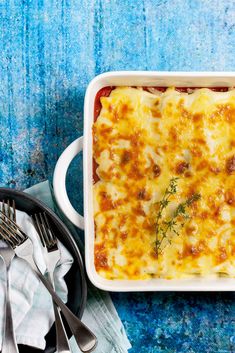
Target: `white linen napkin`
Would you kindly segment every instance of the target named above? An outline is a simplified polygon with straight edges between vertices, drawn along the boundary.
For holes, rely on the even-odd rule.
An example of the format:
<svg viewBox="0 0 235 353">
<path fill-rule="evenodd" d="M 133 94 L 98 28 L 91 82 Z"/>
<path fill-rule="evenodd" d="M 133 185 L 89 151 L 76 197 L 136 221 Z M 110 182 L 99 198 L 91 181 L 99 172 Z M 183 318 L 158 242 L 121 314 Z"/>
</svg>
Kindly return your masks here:
<svg viewBox="0 0 235 353">
<path fill-rule="evenodd" d="M 52 302 L 50 295 L 45 287 L 37 278 L 28 264 L 20 258 L 14 257 L 10 270 L 11 291 L 10 292 L 13 318 L 14 327 L 16 331 L 16 337 L 17 343 L 32 346 L 41 349 L 45 349 L 45 336 L 48 332 L 54 321 L 54 316 Z M 42 251 L 42 246 L 38 235 L 29 216 L 25 213 L 17 210 L 16 216 L 18 224 L 21 228 L 29 237 L 33 243 L 34 252 L 36 261 L 42 271 L 45 272 L 46 268 Z M 67 287 L 63 278 L 72 265 L 73 259 L 68 250 L 64 247 L 62 243 L 58 242 L 58 246 L 61 252 L 61 258 L 55 271 L 54 278 L 58 294 L 65 302 L 67 299 Z M 3 260 L 0 256 L 0 346 L 1 348 L 4 326 L 3 328 L 4 302 L 4 287 L 6 284 L 6 278 Z M 1 241 L 0 246 L 5 246 L 5 243 Z"/>
<path fill-rule="evenodd" d="M 94 352 L 97 353 L 128 353 L 128 349 L 130 349 L 131 345 L 128 339 L 123 325 L 113 304 L 109 293 L 97 289 L 92 284 L 88 282 L 88 294 L 87 303 L 82 320 L 94 332 L 98 339 L 98 345 Z M 57 213 L 68 228 L 79 246 L 82 253 L 83 251 L 83 243 L 81 239 L 81 232 L 77 230 L 77 228 L 73 226 L 57 207 L 52 190 L 48 181 L 46 181 L 29 188 L 31 189 L 24 190 L 44 202 Z M 70 341 L 73 353 L 78 353 L 80 351 L 76 344 L 75 340 L 72 338 Z"/>
</svg>

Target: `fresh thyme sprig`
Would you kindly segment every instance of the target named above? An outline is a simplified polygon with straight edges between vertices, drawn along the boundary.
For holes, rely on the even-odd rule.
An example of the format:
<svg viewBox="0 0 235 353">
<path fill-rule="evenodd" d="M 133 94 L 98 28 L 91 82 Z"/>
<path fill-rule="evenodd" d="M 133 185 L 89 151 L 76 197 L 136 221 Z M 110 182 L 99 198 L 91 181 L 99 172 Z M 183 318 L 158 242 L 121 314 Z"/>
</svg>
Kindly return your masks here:
<svg viewBox="0 0 235 353">
<path fill-rule="evenodd" d="M 168 205 L 170 201 L 169 200 L 170 197 L 177 192 L 177 180 L 180 178 L 176 177 L 171 179 L 169 185 L 165 191 L 162 199 L 159 203 L 159 209 L 158 211 L 156 223 L 158 227 L 158 224 L 162 216 L 163 211 Z"/>
<path fill-rule="evenodd" d="M 177 182 L 179 178 L 176 177 L 171 179 L 169 185 L 166 189 L 163 196 L 162 200 L 159 203 L 159 208 L 156 219 L 156 249 L 158 249 L 159 248 L 161 244 L 160 245 L 159 235 L 161 239 L 161 237 L 164 231 L 164 230 L 160 224 L 160 220 L 161 220 L 164 209 L 168 207 L 170 197 L 176 193 L 177 191 Z"/>
<path fill-rule="evenodd" d="M 159 203 L 159 208 L 156 221 L 156 239 L 155 246 L 157 255 L 162 250 L 161 248 L 163 240 L 167 238 L 169 244 L 171 244 L 171 240 L 168 236 L 169 231 L 174 234 L 178 236 L 180 233 L 180 229 L 185 225 L 186 221 L 190 219 L 190 217 L 186 210 L 188 206 L 189 207 L 196 201 L 200 199 L 201 195 L 197 193 L 194 194 L 190 197 L 184 202 L 180 203 L 175 210 L 171 219 L 167 221 L 161 221 L 163 211 L 168 205 L 170 201 L 170 197 L 177 192 L 177 180 L 180 178 L 171 178 L 169 185 L 165 191 L 162 199 Z M 182 221 L 177 219 L 181 216 L 183 218 Z"/>
</svg>

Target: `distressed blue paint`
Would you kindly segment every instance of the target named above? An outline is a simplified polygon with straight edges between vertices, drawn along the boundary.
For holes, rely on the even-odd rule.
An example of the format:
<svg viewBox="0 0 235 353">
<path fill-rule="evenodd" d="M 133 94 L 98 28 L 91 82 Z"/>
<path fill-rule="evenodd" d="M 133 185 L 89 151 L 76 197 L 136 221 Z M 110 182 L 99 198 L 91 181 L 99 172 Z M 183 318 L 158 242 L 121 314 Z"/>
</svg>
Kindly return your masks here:
<svg viewBox="0 0 235 353">
<path fill-rule="evenodd" d="M 231 70 L 235 70 L 235 2 L 223 0 L 174 0 L 112 0 L 0 0 L 0 120 L 1 124 L 0 137 L 0 185 L 14 187 L 22 189 L 47 178 L 51 178 L 56 160 L 64 148 L 78 136 L 82 135 L 83 123 L 83 102 L 86 85 L 95 75 L 108 70 Z M 170 353 L 235 352 L 235 309 L 234 294 L 189 294 L 166 293 L 128 294 L 123 293 L 112 295 L 133 345 L 132 353 Z M 82 210 L 82 170 L 81 157 L 74 162 L 70 172 L 69 187 L 75 204 Z"/>
</svg>

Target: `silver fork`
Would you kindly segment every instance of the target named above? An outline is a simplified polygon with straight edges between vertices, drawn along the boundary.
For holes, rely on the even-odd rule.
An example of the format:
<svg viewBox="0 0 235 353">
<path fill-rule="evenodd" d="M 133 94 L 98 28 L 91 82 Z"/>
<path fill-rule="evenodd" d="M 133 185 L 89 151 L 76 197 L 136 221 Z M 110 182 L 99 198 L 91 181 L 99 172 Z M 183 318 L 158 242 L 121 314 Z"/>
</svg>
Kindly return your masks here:
<svg viewBox="0 0 235 353">
<path fill-rule="evenodd" d="M 56 237 L 54 235 L 49 223 L 47 216 L 45 212 L 36 214 L 31 217 L 38 234 L 39 234 L 41 242 L 43 246 L 44 252 L 44 256 L 46 263 L 48 276 L 51 283 L 54 289 L 54 271 L 58 262 L 60 259 L 60 250 L 58 249 Z M 70 351 L 69 343 L 62 319 L 59 307 L 53 302 L 54 313 L 55 317 L 56 333 L 56 344 L 58 353 L 69 353 Z"/>
<path fill-rule="evenodd" d="M 9 244 L 6 244 L 6 247 L 0 247 L 0 255 L 5 263 L 6 271 L 6 278 L 7 284 L 6 282 L 5 297 L 5 312 L 4 331 L 2 345 L 2 353 L 18 353 L 18 347 L 16 341 L 12 314 L 10 296 L 10 268 L 12 260 L 16 254 Z M 2 211 L 3 217 L 5 218 L 5 222 L 9 222 L 7 220 L 8 218 L 3 215 L 6 215 L 12 218 L 12 214 L 10 210 L 10 204 L 9 199 L 6 206 L 4 201 L 2 201 Z M 2 222 L 0 222 L 0 234 L 2 238 L 5 231 L 5 227 L 4 227 Z M 13 200 L 13 207 L 15 207 L 15 204 Z"/>
<path fill-rule="evenodd" d="M 7 223 L 3 218 L 2 221 L 5 226 L 5 231 L 3 235 L 5 240 L 13 247 L 15 252 L 17 256 L 23 259 L 30 264 L 35 273 L 47 289 L 51 295 L 53 300 L 61 310 L 79 347 L 82 352 L 87 353 L 92 352 L 96 348 L 97 342 L 97 338 L 90 330 L 79 318 L 74 315 L 71 311 L 58 296 L 54 290 L 51 284 L 41 271 L 37 264 L 34 260 L 33 251 L 33 245 L 31 241 L 28 237 L 16 223 L 16 222 L 9 218 Z M 0 214 L 2 214 L 1 210 Z"/>
</svg>

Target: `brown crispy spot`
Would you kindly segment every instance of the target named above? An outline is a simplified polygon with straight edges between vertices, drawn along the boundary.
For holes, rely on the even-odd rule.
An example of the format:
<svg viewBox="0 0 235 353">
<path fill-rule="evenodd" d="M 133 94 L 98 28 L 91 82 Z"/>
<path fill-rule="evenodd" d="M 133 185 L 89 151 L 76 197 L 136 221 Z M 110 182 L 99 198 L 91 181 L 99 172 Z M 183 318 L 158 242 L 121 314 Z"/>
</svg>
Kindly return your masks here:
<svg viewBox="0 0 235 353">
<path fill-rule="evenodd" d="M 126 214 L 124 215 L 120 215 L 120 221 L 119 225 L 120 227 L 124 226 L 127 220 L 128 216 Z"/>
<path fill-rule="evenodd" d="M 202 160 L 197 166 L 196 169 L 198 171 L 205 169 L 208 165 L 208 162 L 206 160 Z"/>
<path fill-rule="evenodd" d="M 138 194 L 137 192 L 137 197 L 139 200 L 143 200 L 148 201 L 152 198 L 151 197 L 147 192 L 146 189 L 142 188 L 144 189 L 139 190 Z"/>
<path fill-rule="evenodd" d="M 225 193 L 225 200 L 227 204 L 231 206 L 232 204 L 234 207 L 235 203 L 235 192 L 232 190 L 227 190 Z"/>
<path fill-rule="evenodd" d="M 217 175 L 218 174 L 222 171 L 221 170 L 220 168 L 213 165 L 210 166 L 210 171 Z"/>
<path fill-rule="evenodd" d="M 228 257 L 227 252 L 225 248 L 226 247 L 220 247 L 219 249 L 219 253 L 217 257 L 217 263 L 221 263 L 225 261 L 227 258 Z"/>
<path fill-rule="evenodd" d="M 139 204 L 135 207 L 132 207 L 132 212 L 137 216 L 146 216 L 146 215 L 142 207 L 141 203 L 137 203 Z"/>
<path fill-rule="evenodd" d="M 183 174 L 189 167 L 189 163 L 183 162 L 179 162 L 176 166 L 176 174 Z"/>
<path fill-rule="evenodd" d="M 158 252 L 153 250 L 150 252 L 150 257 L 153 259 L 157 259 L 158 257 Z"/>
<path fill-rule="evenodd" d="M 196 246 L 192 246 L 190 250 L 190 251 L 193 257 L 194 256 L 198 256 L 200 252 L 198 248 Z"/>
<path fill-rule="evenodd" d="M 162 148 L 164 152 L 167 152 L 169 148 L 168 149 L 168 145 L 163 145 Z"/>
<path fill-rule="evenodd" d="M 135 161 L 132 166 L 130 172 L 128 174 L 129 177 L 137 180 L 143 178 L 143 174 L 141 172 L 140 167 L 138 161 Z"/>
<path fill-rule="evenodd" d="M 198 121 L 202 120 L 203 115 L 200 113 L 195 113 L 193 116 L 193 121 L 196 122 L 200 122 Z"/>
<path fill-rule="evenodd" d="M 127 239 L 128 233 L 126 232 L 121 232 L 120 235 L 121 239 L 123 240 Z"/>
<path fill-rule="evenodd" d="M 221 205 L 216 207 L 215 208 L 214 213 L 213 214 L 216 219 L 220 214 L 221 209 Z"/>
<path fill-rule="evenodd" d="M 185 108 L 184 104 L 184 100 L 185 99 L 181 98 L 178 103 L 177 105 L 177 109 L 178 108 L 180 112 L 182 117 L 186 118 L 190 118 L 190 114 L 188 110 Z"/>
<path fill-rule="evenodd" d="M 229 123 L 233 123 L 234 122 L 235 114 L 235 110 L 234 106 L 233 106 L 229 104 L 222 104 L 218 105 L 217 109 L 211 117 L 214 119 L 221 120 L 221 119 L 225 120 Z"/>
<path fill-rule="evenodd" d="M 159 109 L 154 108 L 152 109 L 151 110 L 152 116 L 155 118 L 161 118 L 161 111 L 160 113 Z"/>
<path fill-rule="evenodd" d="M 218 188 L 216 192 L 216 193 L 219 197 L 223 195 L 223 190 L 220 188 Z"/>
<path fill-rule="evenodd" d="M 235 155 L 233 155 L 233 156 L 227 159 L 226 164 L 226 170 L 228 174 L 234 174 L 235 170 Z"/>
<path fill-rule="evenodd" d="M 185 177 L 189 178 L 190 176 L 191 178 L 192 174 L 190 171 L 186 171 L 184 175 L 185 175 Z"/>
<path fill-rule="evenodd" d="M 154 164 L 153 167 L 153 172 L 155 177 L 157 177 L 161 174 L 161 170 L 159 166 L 156 164 Z"/>
<path fill-rule="evenodd" d="M 189 225 L 185 227 L 185 231 L 187 235 L 190 235 L 194 233 L 196 229 L 196 227 L 192 225 Z"/>
<path fill-rule="evenodd" d="M 142 225 L 143 229 L 145 229 L 151 232 L 154 232 L 156 227 L 155 222 L 155 220 L 153 221 L 147 218 L 148 219 L 145 219 Z"/>
<path fill-rule="evenodd" d="M 103 242 L 102 244 L 96 245 L 95 246 L 95 264 L 96 270 L 103 269 L 108 269 L 108 263 L 107 254 Z"/>
<path fill-rule="evenodd" d="M 121 164 L 127 164 L 131 159 L 131 152 L 126 150 L 123 152 L 123 154 L 121 160 Z"/>
<path fill-rule="evenodd" d="M 209 215 L 210 214 L 206 211 L 202 211 L 199 215 L 200 218 L 203 219 L 207 219 Z"/>
<path fill-rule="evenodd" d="M 132 146 L 136 148 L 143 145 L 143 141 L 141 141 L 141 133 L 142 132 L 138 131 L 136 132 L 132 134 L 131 134 L 130 138 L 130 142 Z"/>
<path fill-rule="evenodd" d="M 170 128 L 169 132 L 169 136 L 175 143 L 178 139 L 178 135 L 177 132 L 174 128 Z"/>
<path fill-rule="evenodd" d="M 137 198 L 140 200 L 144 200 L 146 195 L 146 190 L 145 189 L 141 189 L 137 194 Z"/>
<path fill-rule="evenodd" d="M 201 240 L 198 244 L 194 245 L 184 245 L 183 252 L 179 254 L 179 257 L 180 259 L 185 258 L 189 256 L 196 257 L 200 256 L 201 253 L 205 251 L 206 247 L 204 242 L 202 241 Z"/>
<path fill-rule="evenodd" d="M 193 156 L 198 157 L 200 157 L 198 158 L 202 157 L 202 152 L 199 147 L 200 146 L 195 146 L 191 148 L 191 154 L 192 152 Z"/>
<path fill-rule="evenodd" d="M 102 211 L 106 211 L 109 210 L 116 208 L 115 207 L 110 196 L 106 193 L 106 192 L 102 191 L 100 193 L 101 200 L 100 203 L 100 207 Z"/>
<path fill-rule="evenodd" d="M 127 113 L 129 113 L 133 112 L 133 108 L 127 104 L 124 103 L 120 108 L 120 113 L 121 117 L 125 117 Z"/>
<path fill-rule="evenodd" d="M 201 138 L 194 138 L 192 141 L 198 144 L 205 145 L 206 143 L 205 139 Z"/>
<path fill-rule="evenodd" d="M 109 136 L 113 129 L 112 127 L 108 127 L 104 124 L 101 125 L 103 125 L 101 130 L 100 131 L 100 135 L 106 138 Z"/>
</svg>

